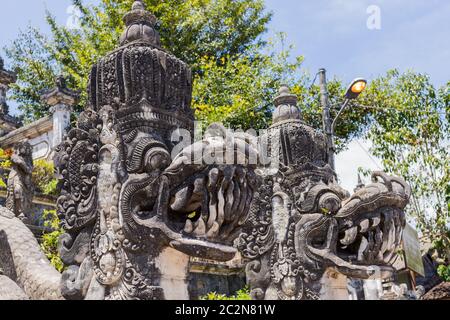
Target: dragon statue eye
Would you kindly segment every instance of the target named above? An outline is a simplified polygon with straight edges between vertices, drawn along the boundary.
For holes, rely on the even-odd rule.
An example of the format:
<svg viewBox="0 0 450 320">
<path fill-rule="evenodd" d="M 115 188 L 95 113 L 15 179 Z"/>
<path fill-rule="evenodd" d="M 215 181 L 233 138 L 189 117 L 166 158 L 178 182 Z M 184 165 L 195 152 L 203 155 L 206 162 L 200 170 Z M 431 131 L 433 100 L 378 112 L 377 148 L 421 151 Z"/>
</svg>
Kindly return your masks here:
<svg viewBox="0 0 450 320">
<path fill-rule="evenodd" d="M 333 215 L 337 213 L 341 207 L 341 201 L 339 197 L 335 194 L 330 192 L 327 192 L 321 196 L 318 203 L 319 203 L 319 210 L 323 213 L 327 214 L 331 214 Z"/>
<path fill-rule="evenodd" d="M 170 165 L 171 161 L 170 154 L 165 149 L 157 147 L 157 148 L 150 149 L 146 154 L 144 158 L 145 159 L 145 163 L 144 165 L 147 172 L 150 172 L 156 170 L 162 170 L 166 168 Z"/>
</svg>

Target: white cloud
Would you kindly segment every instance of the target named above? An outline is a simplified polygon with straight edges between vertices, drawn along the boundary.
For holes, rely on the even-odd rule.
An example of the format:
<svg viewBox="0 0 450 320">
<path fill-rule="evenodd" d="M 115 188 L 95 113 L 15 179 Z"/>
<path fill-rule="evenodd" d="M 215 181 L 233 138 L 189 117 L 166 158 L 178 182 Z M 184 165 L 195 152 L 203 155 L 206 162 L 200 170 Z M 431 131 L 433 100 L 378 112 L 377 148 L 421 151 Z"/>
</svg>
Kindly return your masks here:
<svg viewBox="0 0 450 320">
<path fill-rule="evenodd" d="M 381 161 L 369 153 L 370 146 L 370 142 L 362 140 L 355 140 L 349 144 L 348 150 L 342 152 L 336 156 L 336 169 L 340 184 L 342 187 L 351 192 L 353 191 L 357 184 L 358 168 L 369 169 L 373 171 L 381 170 Z M 369 180 L 363 177 L 363 182 L 368 183 Z"/>
</svg>

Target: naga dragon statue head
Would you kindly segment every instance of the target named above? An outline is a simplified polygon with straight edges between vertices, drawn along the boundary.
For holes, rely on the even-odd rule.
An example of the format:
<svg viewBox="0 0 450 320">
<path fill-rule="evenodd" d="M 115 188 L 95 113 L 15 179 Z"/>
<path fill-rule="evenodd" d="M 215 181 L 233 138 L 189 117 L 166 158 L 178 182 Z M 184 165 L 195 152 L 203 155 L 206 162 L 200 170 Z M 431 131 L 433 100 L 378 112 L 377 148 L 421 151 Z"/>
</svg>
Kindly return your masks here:
<svg viewBox="0 0 450 320">
<path fill-rule="evenodd" d="M 239 247 L 244 257 L 248 259 L 247 274 L 253 299 L 318 299 L 324 296 L 324 272 L 330 269 L 352 278 L 387 278 L 394 273 L 393 263 L 398 257 L 397 252 L 401 242 L 405 219 L 403 210 L 409 201 L 410 188 L 402 179 L 391 177 L 381 172 L 373 172 L 373 184 L 360 187 L 352 196 L 337 184 L 335 173 L 328 164 L 325 137 L 301 121 L 301 113 L 297 107 L 297 99 L 284 85 L 275 99 L 276 109 L 273 116 L 273 124 L 266 133 L 270 151 L 271 165 L 258 169 L 263 181 L 252 203 L 247 221 L 242 230 Z"/>
<path fill-rule="evenodd" d="M 321 274 L 330 267 L 350 276 L 368 278 L 378 271 L 383 277 L 388 275 L 400 241 L 404 219 L 403 210 L 408 201 L 409 189 L 402 180 L 379 173 L 374 174 L 374 184 L 362 188 L 351 197 L 337 185 L 334 171 L 327 165 L 324 137 L 301 121 L 296 99 L 284 86 L 275 101 L 274 123 L 263 138 L 268 138 L 270 165 L 258 165 L 261 154 L 255 137 L 245 134 L 228 135 L 226 129 L 219 125 L 211 126 L 203 140 L 190 144 L 193 135 L 194 117 L 191 108 L 192 80 L 191 71 L 186 64 L 161 48 L 159 36 L 155 28 L 156 18 L 145 9 L 141 1 L 135 1 L 132 10 L 124 18 L 127 27 L 120 40 L 120 47 L 103 58 L 93 67 L 90 77 L 88 105 L 58 150 L 56 160 L 61 178 L 62 192 L 57 204 L 65 233 L 61 239 L 60 253 L 64 263 L 68 266 L 62 277 L 62 295 L 69 299 L 146 299 L 187 298 L 185 284 L 174 291 L 175 278 L 186 275 L 190 256 L 222 261 L 232 260 L 239 250 L 247 261 L 247 276 L 254 299 L 307 299 L 319 296 Z"/>
</svg>

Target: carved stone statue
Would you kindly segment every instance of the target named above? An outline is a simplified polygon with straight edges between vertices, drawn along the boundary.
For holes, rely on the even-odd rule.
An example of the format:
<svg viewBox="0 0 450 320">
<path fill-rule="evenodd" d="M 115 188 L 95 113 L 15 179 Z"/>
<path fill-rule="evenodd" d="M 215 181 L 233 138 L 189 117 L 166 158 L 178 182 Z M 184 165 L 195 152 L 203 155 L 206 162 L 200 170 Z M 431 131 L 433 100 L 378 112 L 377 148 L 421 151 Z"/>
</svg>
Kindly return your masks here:
<svg viewBox="0 0 450 320">
<path fill-rule="evenodd" d="M 61 239 L 61 256 L 68 269 L 59 278 L 44 266 L 50 280 L 45 282 L 47 291 L 56 293 L 53 298 L 80 299 L 188 299 L 188 266 L 190 257 L 221 261 L 232 260 L 239 250 L 247 263 L 247 276 L 253 299 L 325 299 L 329 270 L 355 278 L 384 277 L 391 275 L 405 220 L 403 211 L 411 191 L 404 181 L 379 172 L 373 174 L 373 183 L 360 188 L 352 197 L 337 185 L 335 172 L 327 164 L 324 136 L 302 122 L 296 96 L 283 86 L 276 98 L 273 124 L 259 139 L 248 134 L 232 134 L 218 123 L 209 128 L 203 140 L 179 148 L 178 142 L 192 139 L 194 115 L 191 109 L 192 77 L 187 65 L 161 48 L 158 34 L 154 27 L 157 18 L 145 10 L 142 1 L 135 1 L 131 12 L 125 16 L 126 29 L 120 40 L 120 47 L 100 60 L 92 69 L 89 86 L 89 103 L 59 149 L 56 160 L 61 175 L 62 192 L 57 204 L 65 233 Z M 6 244 L 18 252 L 22 249 L 13 235 L 26 234 L 19 220 L 0 210 L 0 231 L 10 235 Z M 12 266 L 23 276 L 15 281 L 39 284 L 34 270 L 21 260 Z M 42 298 L 42 293 L 34 291 L 32 286 L 21 286 L 32 299 Z M 261 148 L 262 141 L 267 141 L 267 149 Z"/>
<path fill-rule="evenodd" d="M 381 172 L 374 172 L 373 183 L 367 186 L 361 186 L 353 196 L 337 185 L 335 173 L 327 163 L 324 136 L 302 122 L 296 96 L 290 94 L 287 88 L 283 87 L 275 101 L 276 108 L 273 119 L 273 124 L 267 133 L 270 143 L 269 148 L 272 159 L 272 167 L 262 169 L 263 182 L 252 202 L 248 218 L 240 238 L 240 249 L 249 261 L 247 265 L 247 275 L 253 299 L 318 299 L 326 295 L 326 270 L 330 269 L 346 276 L 360 279 L 389 277 L 394 271 L 391 264 L 396 260 L 405 224 L 404 209 L 409 200 L 410 188 L 402 179 L 391 177 Z M 278 170 L 273 170 L 274 164 Z"/>
<path fill-rule="evenodd" d="M 28 220 L 31 209 L 34 192 L 32 180 L 33 163 L 32 156 L 32 146 L 27 142 L 15 144 L 11 161 L 12 165 L 7 184 L 7 190 L 6 207 L 13 212 L 20 219 L 24 221 Z"/>
</svg>

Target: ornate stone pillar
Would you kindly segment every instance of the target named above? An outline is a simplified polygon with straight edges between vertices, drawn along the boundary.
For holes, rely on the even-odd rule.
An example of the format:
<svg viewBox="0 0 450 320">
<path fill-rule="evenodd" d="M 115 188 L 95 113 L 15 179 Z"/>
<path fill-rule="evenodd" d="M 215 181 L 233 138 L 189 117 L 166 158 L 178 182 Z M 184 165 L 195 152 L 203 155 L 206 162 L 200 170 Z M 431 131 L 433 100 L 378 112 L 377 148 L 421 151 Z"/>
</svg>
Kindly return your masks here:
<svg viewBox="0 0 450 320">
<path fill-rule="evenodd" d="M 6 104 L 6 95 L 8 88 L 8 86 L 7 86 L 2 83 L 0 83 L 0 105 L 3 106 Z"/>
<path fill-rule="evenodd" d="M 16 80 L 16 76 L 13 72 L 5 70 L 4 67 L 4 62 L 1 56 L 0 59 L 0 113 L 3 114 L 7 114 L 8 112 L 8 107 L 6 103 L 6 95 L 9 88 L 9 85 L 15 82 Z"/>
<path fill-rule="evenodd" d="M 55 88 L 45 93 L 42 97 L 42 101 L 51 107 L 50 111 L 51 111 L 53 118 L 53 134 L 52 149 L 53 149 L 63 142 L 63 136 L 67 133 L 70 126 L 70 116 L 74 106 L 78 103 L 78 93 L 68 89 L 65 80 L 62 76 L 59 76 L 57 80 Z"/>
<path fill-rule="evenodd" d="M 379 300 L 383 293 L 382 281 L 379 279 L 369 279 L 363 281 L 364 283 L 363 287 L 364 289 L 365 300 Z"/>
</svg>

